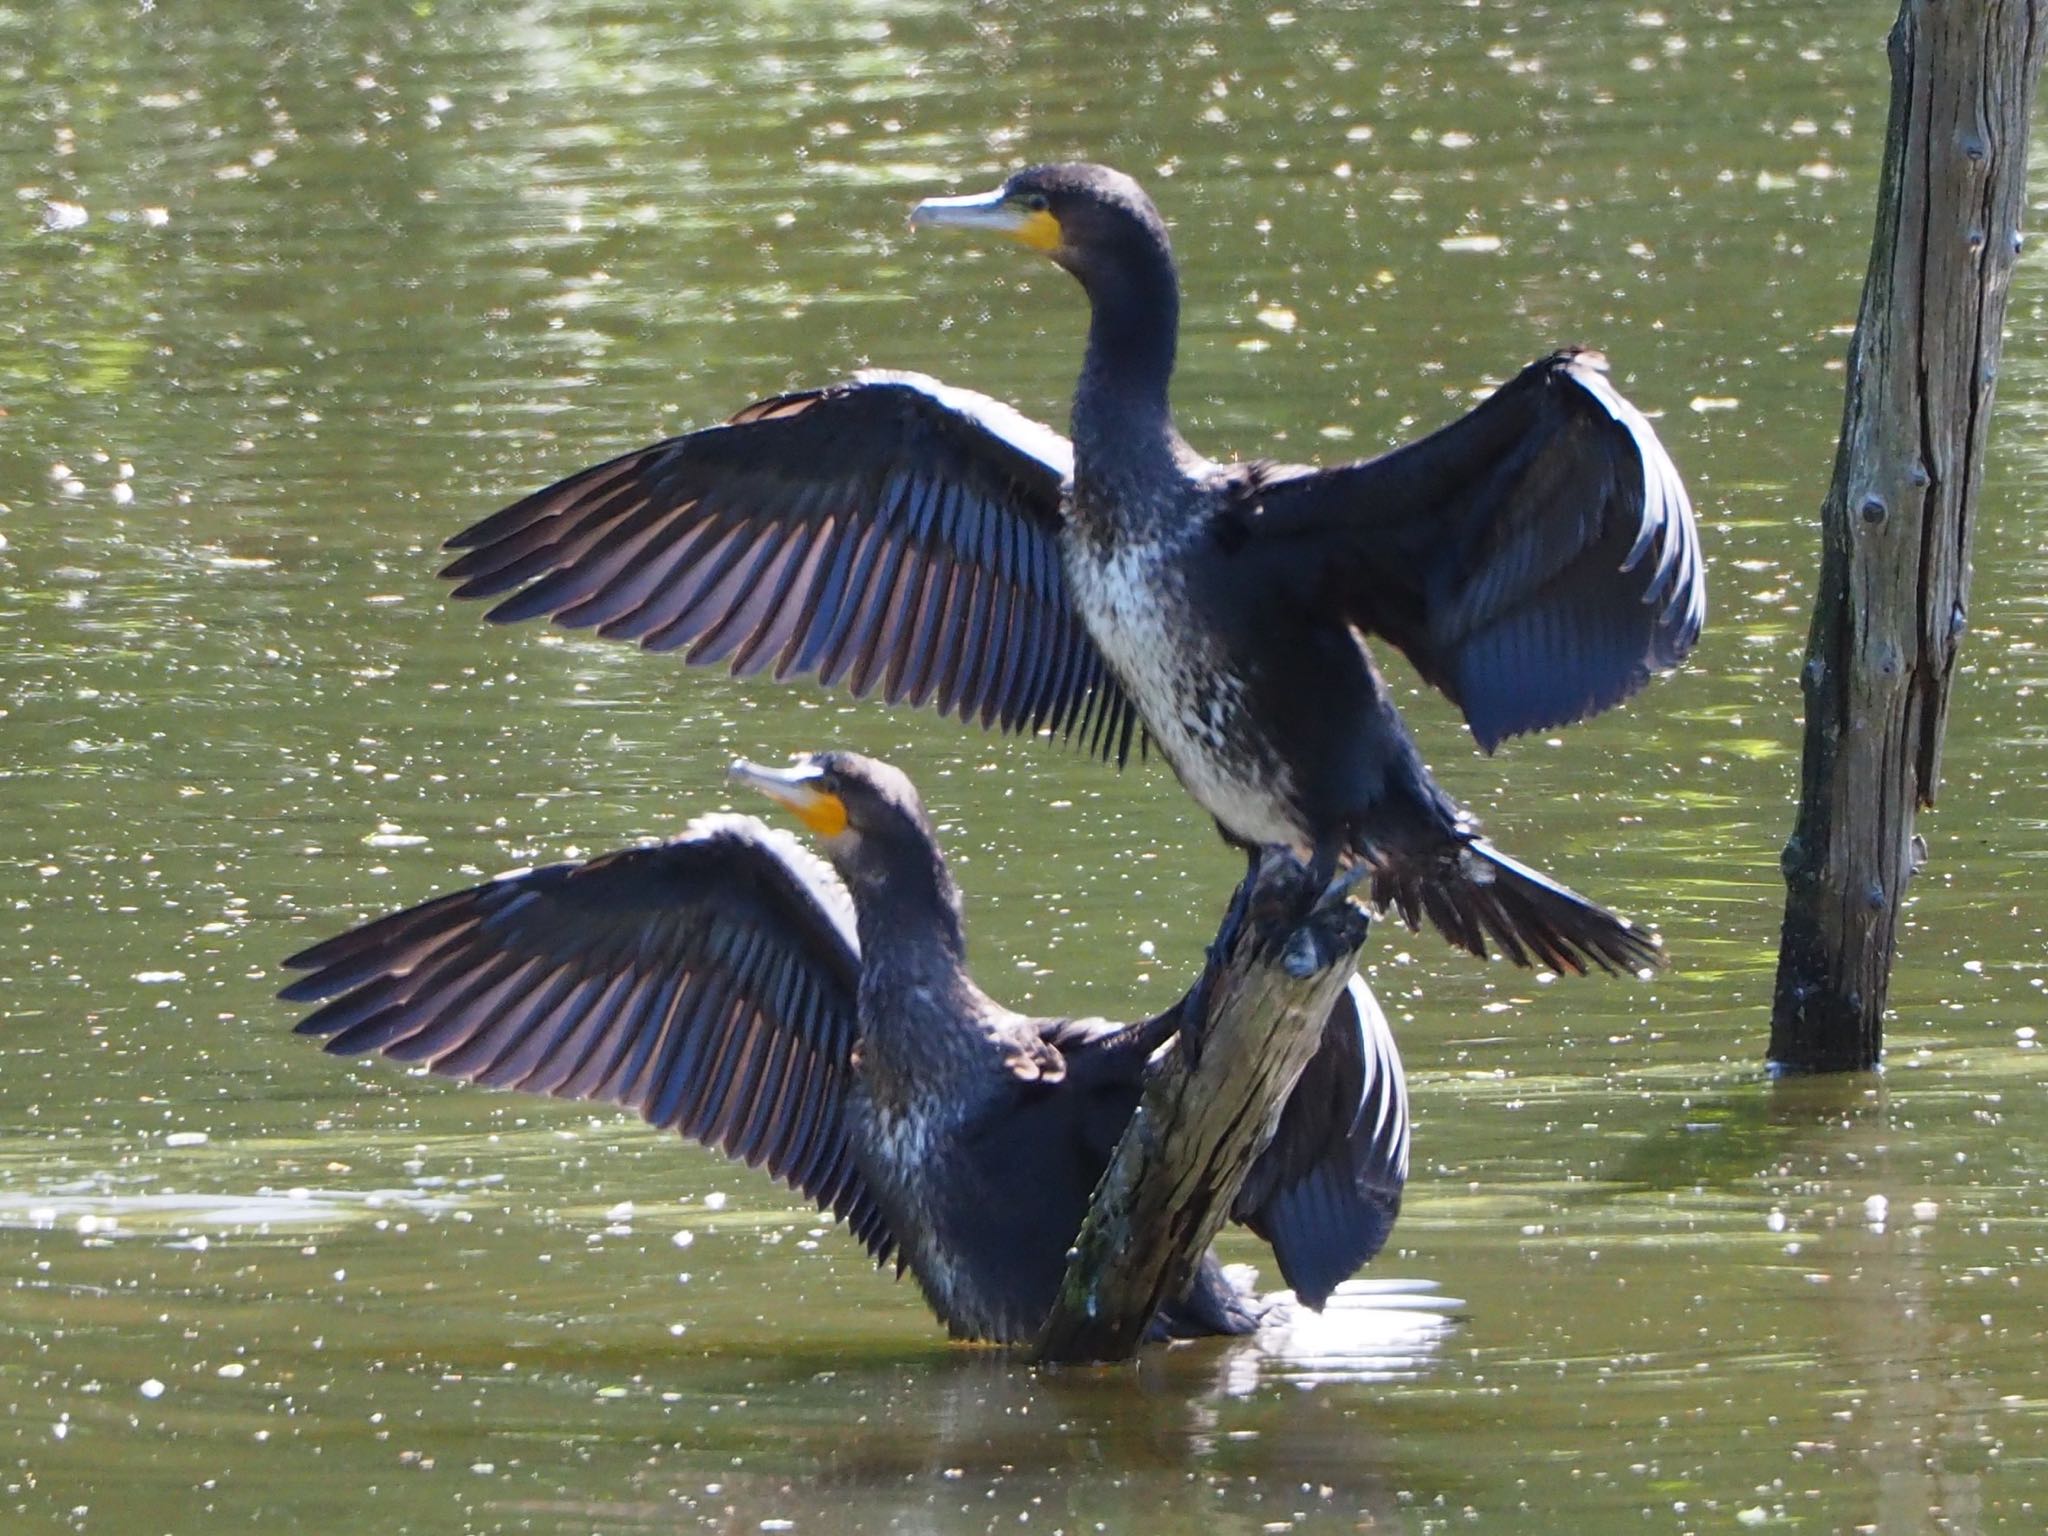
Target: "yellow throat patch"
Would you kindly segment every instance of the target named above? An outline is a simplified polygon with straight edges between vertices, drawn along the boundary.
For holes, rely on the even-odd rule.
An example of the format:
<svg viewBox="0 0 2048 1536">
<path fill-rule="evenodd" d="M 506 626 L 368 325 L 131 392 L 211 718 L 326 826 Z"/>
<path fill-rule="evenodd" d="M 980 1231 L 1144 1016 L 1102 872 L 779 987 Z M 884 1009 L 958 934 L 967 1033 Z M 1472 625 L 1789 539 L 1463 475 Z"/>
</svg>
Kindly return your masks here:
<svg viewBox="0 0 2048 1536">
<path fill-rule="evenodd" d="M 1027 214 L 1022 221 L 1012 232 L 1013 238 L 1033 250 L 1048 254 L 1060 248 L 1064 235 L 1057 218 L 1047 210 L 1035 210 Z"/>
</svg>

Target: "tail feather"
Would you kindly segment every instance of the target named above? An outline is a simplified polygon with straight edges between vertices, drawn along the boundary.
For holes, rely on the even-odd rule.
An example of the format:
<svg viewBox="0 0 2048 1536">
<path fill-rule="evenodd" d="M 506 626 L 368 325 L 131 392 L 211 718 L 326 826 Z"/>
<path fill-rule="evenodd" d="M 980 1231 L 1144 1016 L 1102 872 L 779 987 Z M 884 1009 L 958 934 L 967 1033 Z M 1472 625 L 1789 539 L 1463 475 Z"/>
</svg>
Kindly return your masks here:
<svg viewBox="0 0 2048 1536">
<path fill-rule="evenodd" d="M 1496 947 L 1515 964 L 1583 975 L 1595 967 L 1611 973 L 1631 974 L 1664 965 L 1662 947 L 1654 937 L 1547 876 L 1507 856 L 1484 839 L 1472 839 L 1442 858 L 1406 859 L 1376 869 L 1371 882 L 1374 903 L 1395 910 L 1412 929 L 1425 917 L 1452 945 L 1484 958 Z"/>
</svg>

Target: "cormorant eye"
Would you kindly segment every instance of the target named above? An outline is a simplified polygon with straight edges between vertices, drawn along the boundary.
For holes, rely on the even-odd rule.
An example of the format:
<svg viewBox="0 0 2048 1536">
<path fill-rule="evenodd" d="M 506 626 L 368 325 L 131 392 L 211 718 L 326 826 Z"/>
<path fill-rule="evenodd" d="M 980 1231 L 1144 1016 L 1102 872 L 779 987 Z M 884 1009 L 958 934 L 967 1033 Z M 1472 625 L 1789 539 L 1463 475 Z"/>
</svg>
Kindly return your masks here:
<svg viewBox="0 0 2048 1536">
<path fill-rule="evenodd" d="M 1049 199 L 1043 192 L 1025 192 L 1019 199 L 1023 207 L 1030 211 L 1037 212 L 1047 211 L 1049 207 Z"/>
</svg>

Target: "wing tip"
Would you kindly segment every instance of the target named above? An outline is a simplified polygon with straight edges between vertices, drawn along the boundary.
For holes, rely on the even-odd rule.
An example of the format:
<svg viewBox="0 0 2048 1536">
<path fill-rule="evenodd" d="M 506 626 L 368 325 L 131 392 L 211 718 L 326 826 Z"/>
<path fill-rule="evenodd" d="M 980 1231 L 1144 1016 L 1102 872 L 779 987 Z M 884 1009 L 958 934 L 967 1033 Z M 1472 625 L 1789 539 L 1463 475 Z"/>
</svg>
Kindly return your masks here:
<svg viewBox="0 0 2048 1536">
<path fill-rule="evenodd" d="M 316 971 L 312 974 L 296 977 L 279 988 L 274 995 L 280 1001 L 296 1004 L 321 1002 L 333 994 L 322 975 Z M 307 969 L 300 955 L 294 955 L 279 963 L 285 968 L 303 970 Z"/>
</svg>

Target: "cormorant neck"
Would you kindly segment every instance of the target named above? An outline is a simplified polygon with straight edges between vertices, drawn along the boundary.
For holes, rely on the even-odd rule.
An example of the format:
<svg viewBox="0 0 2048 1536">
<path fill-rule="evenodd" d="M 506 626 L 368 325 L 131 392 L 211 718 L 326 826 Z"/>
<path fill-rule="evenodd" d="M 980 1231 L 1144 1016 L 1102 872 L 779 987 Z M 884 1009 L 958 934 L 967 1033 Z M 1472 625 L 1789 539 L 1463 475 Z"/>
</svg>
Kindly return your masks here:
<svg viewBox="0 0 2048 1536">
<path fill-rule="evenodd" d="M 1119 259 L 1102 261 L 1076 273 L 1089 297 L 1092 312 L 1087 347 L 1074 402 L 1072 425 L 1078 479 L 1120 481 L 1174 470 L 1179 443 L 1169 404 L 1169 385 L 1175 361 L 1179 315 L 1178 283 L 1171 254 L 1162 246 L 1118 253 Z"/>
<path fill-rule="evenodd" d="M 965 972 L 965 940 L 958 892 L 936 846 L 926 839 L 905 837 L 887 846 L 861 846 L 839 864 L 854 897 L 861 954 L 860 1004 L 862 1073 L 872 1095 L 902 1106 L 921 1102 L 923 1096 L 957 1082 L 972 1071 L 979 1034 L 960 1026 L 985 1004 Z"/>
<path fill-rule="evenodd" d="M 864 847 L 840 866 L 854 896 L 864 975 L 887 975 L 908 984 L 928 987 L 945 974 L 962 972 L 965 961 L 965 940 L 959 893 L 936 846 L 920 839 L 914 846 Z"/>
</svg>

